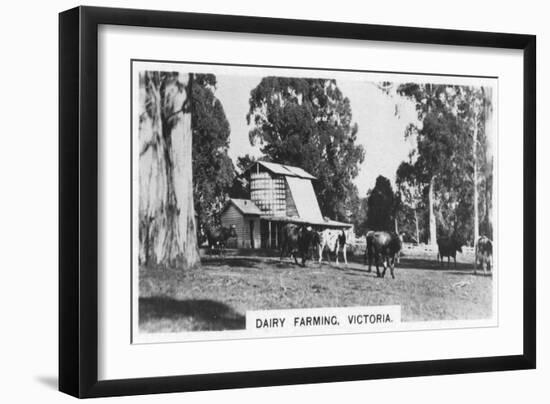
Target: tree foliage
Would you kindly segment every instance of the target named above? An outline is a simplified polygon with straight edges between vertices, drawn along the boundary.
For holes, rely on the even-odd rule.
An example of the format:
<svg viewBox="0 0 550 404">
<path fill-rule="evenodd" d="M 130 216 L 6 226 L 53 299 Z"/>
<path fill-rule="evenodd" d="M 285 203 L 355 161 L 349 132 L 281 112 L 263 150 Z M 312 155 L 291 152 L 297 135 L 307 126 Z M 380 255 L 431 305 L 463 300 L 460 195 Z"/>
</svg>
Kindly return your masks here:
<svg viewBox="0 0 550 404">
<path fill-rule="evenodd" d="M 195 210 L 201 226 L 206 224 L 211 225 L 220 223 L 219 213 L 235 177 L 235 171 L 232 161 L 228 155 L 230 126 L 221 103 L 215 96 L 215 91 L 217 82 L 214 74 L 195 74 L 192 89 L 192 121 L 193 143 L 193 156 L 194 202 Z"/>
<path fill-rule="evenodd" d="M 255 157 L 248 154 L 237 157 L 236 167 L 237 171 L 237 174 L 234 179 L 231 187 L 228 192 L 231 198 L 244 199 L 248 199 L 250 196 L 250 185 L 248 180 L 242 173 L 248 168 L 257 160 Z"/>
<path fill-rule="evenodd" d="M 410 162 L 402 162 L 397 169 L 396 178 L 396 194 L 399 201 L 396 215 L 400 233 L 404 233 L 404 240 L 418 243 L 428 241 L 427 226 L 427 219 L 424 215 L 427 210 L 428 202 L 425 184 L 418 180 L 415 168 Z"/>
<path fill-rule="evenodd" d="M 352 222 L 354 225 L 354 229 L 357 236 L 362 236 L 366 235 L 366 234 L 369 229 L 367 225 L 368 209 L 368 200 L 367 196 L 362 198 L 358 198 L 358 204 L 357 208 L 353 211 Z"/>
<path fill-rule="evenodd" d="M 381 175 L 376 178 L 375 186 L 370 192 L 367 198 L 367 213 L 366 228 L 369 230 L 376 230 L 393 231 L 394 227 L 394 216 L 396 209 L 396 204 L 397 200 L 395 196 L 389 179 Z"/>
<path fill-rule="evenodd" d="M 490 150 L 491 136 L 490 132 L 492 109 L 492 89 L 488 87 L 481 87 L 461 86 L 457 106 L 457 116 L 466 124 L 472 147 L 469 162 L 469 168 L 472 175 L 469 179 L 471 184 L 471 194 L 475 183 L 478 193 L 479 233 L 493 238 L 492 217 L 493 161 L 492 150 Z M 474 163 L 476 167 L 476 176 L 474 177 Z M 471 206 L 475 201 L 471 198 Z M 473 143 L 475 140 L 475 148 Z"/>
<path fill-rule="evenodd" d="M 350 102 L 339 89 L 335 80 L 322 79 L 273 77 L 265 77 L 256 88 L 252 90 L 249 101 L 250 107 L 247 120 L 253 127 L 249 134 L 251 143 L 261 145 L 261 151 L 267 159 L 274 162 L 298 166 L 309 172 L 318 179 L 313 183 L 323 215 L 338 220 L 349 220 L 353 206 L 357 206 L 357 190 L 352 181 L 358 175 L 359 165 L 364 161 L 364 151 L 361 145 L 356 145 L 357 125 L 352 122 L 352 114 Z"/>
<path fill-rule="evenodd" d="M 241 173 L 248 169 L 252 164 L 259 160 L 255 157 L 250 155 L 251 154 L 246 154 L 237 158 L 237 168 L 240 172 Z"/>
<path fill-rule="evenodd" d="M 482 197 L 477 202 L 482 206 L 484 234 L 491 234 L 492 188 L 492 159 L 487 156 L 488 139 L 486 135 L 485 127 L 490 100 L 486 93 L 487 89 L 480 87 L 407 83 L 399 86 L 396 91 L 400 95 L 411 99 L 415 104 L 420 125 L 411 124 L 406 130 L 405 137 L 415 137 L 416 149 L 411 153 L 409 161 L 401 164 L 397 172 L 398 187 L 403 194 L 406 208 L 425 209 L 429 187 L 432 186 L 435 197 L 433 214 L 437 224 L 437 235 L 442 236 L 453 234 L 463 240 L 473 242 L 474 228 L 474 186 L 482 189 Z M 474 176 L 474 164 L 477 170 L 481 169 L 481 175 Z M 474 148 L 474 138 L 479 147 Z M 389 85 L 381 86 L 387 90 Z"/>
</svg>

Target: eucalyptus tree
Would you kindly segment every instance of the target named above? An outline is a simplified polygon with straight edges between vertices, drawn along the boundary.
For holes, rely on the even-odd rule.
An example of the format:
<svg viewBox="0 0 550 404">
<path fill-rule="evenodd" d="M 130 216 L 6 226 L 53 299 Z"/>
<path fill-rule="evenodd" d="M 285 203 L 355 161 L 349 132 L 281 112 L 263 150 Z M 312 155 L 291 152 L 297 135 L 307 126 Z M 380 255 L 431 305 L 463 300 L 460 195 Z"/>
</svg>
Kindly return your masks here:
<svg viewBox="0 0 550 404">
<path fill-rule="evenodd" d="M 370 192 L 367 198 L 367 213 L 366 226 L 368 230 L 378 230 L 391 231 L 394 224 L 396 202 L 394 193 L 389 179 L 381 175 L 377 177 L 374 188 Z"/>
<path fill-rule="evenodd" d="M 400 166 L 402 172 L 397 174 L 404 180 L 414 179 L 414 185 L 424 184 L 428 188 L 429 242 L 435 245 L 438 229 L 444 233 L 457 233 L 462 238 L 476 240 L 479 234 L 479 205 L 479 190 L 481 181 L 485 184 L 484 206 L 486 207 L 484 217 L 489 219 L 492 205 L 487 199 L 492 193 L 492 160 L 487 158 L 488 137 L 486 127 L 487 117 L 491 113 L 489 89 L 482 87 L 437 84 L 426 84 L 408 83 L 399 85 L 395 91 L 400 95 L 411 99 L 415 104 L 420 124 L 410 124 L 407 128 L 405 137 L 414 137 L 417 147 L 411 154 L 408 170 L 404 170 L 406 166 Z M 484 172 L 485 181 L 480 180 L 480 167 Z M 381 86 L 388 92 L 389 85 Z"/>
<path fill-rule="evenodd" d="M 483 222 L 483 234 L 492 237 L 492 188 L 493 166 L 492 150 L 490 148 L 492 141 L 492 115 L 493 111 L 492 98 L 492 88 L 480 86 L 462 86 L 459 90 L 457 106 L 457 116 L 464 122 L 471 146 L 470 158 L 471 174 L 470 182 L 473 188 L 473 198 L 472 203 L 474 212 L 473 233 L 474 241 L 478 240 L 482 227 L 479 222 Z M 480 215 L 480 205 L 483 209 Z"/>
<path fill-rule="evenodd" d="M 314 186 L 323 215 L 339 220 L 349 220 L 351 210 L 358 208 L 357 188 L 352 181 L 358 174 L 360 165 L 364 159 L 364 151 L 361 145 L 356 145 L 358 127 L 352 120 L 352 113 L 349 99 L 343 95 L 335 80 L 326 79 L 273 77 L 266 77 L 251 91 L 247 121 L 253 126 L 249 135 L 251 144 L 259 144 L 265 158 L 272 161 L 301 167 L 315 176 Z"/>
<path fill-rule="evenodd" d="M 413 218 L 415 239 L 418 244 L 421 240 L 420 235 L 420 228 L 419 211 L 424 207 L 422 195 L 423 190 L 422 185 L 418 182 L 414 168 L 410 162 L 402 162 L 397 170 L 396 177 L 396 185 L 398 194 L 400 198 L 400 204 L 401 210 L 412 212 Z"/>
<path fill-rule="evenodd" d="M 159 265 L 183 268 L 188 268 L 199 263 L 195 217 L 193 203 L 191 103 L 191 89 L 193 85 L 193 75 L 182 72 L 169 72 L 147 71 L 139 74 L 139 132 L 138 136 L 139 156 L 139 263 L 145 265 Z"/>
<path fill-rule="evenodd" d="M 453 167 L 455 151 L 454 145 L 460 124 L 453 113 L 456 91 L 456 87 L 442 84 L 420 83 L 407 83 L 397 86 L 396 93 L 414 101 L 420 125 L 412 123 L 406 128 L 405 137 L 415 137 L 417 148 L 411 155 L 411 164 L 415 172 L 415 177 L 418 182 L 425 184 L 428 188 L 429 233 L 428 240 L 429 244 L 435 245 L 437 241 L 437 224 L 435 212 L 436 200 L 436 181 L 446 180 L 447 174 L 454 171 L 456 173 L 457 167 Z"/>
<path fill-rule="evenodd" d="M 228 154 L 230 139 L 230 125 L 227 119 L 222 103 L 215 95 L 217 83 L 216 75 L 211 74 L 194 74 L 192 84 L 192 101 L 191 105 L 193 158 L 192 164 L 193 168 L 194 202 L 195 211 L 198 219 L 197 226 L 216 225 L 221 221 L 219 216 L 235 177 L 235 169 L 232 161 Z"/>
</svg>

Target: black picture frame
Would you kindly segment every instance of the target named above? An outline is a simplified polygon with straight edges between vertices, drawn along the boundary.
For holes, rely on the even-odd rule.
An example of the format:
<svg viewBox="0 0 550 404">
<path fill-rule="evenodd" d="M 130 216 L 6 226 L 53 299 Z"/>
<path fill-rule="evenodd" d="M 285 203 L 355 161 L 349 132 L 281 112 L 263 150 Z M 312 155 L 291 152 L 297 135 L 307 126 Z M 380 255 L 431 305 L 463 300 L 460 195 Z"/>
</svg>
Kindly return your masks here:
<svg viewBox="0 0 550 404">
<path fill-rule="evenodd" d="M 79 7 L 60 13 L 59 18 L 59 264 L 59 390 L 77 397 L 95 397 L 313 383 L 494 371 L 536 368 L 536 94 L 536 36 L 527 35 L 311 21 L 143 10 Z M 523 220 L 523 355 L 507 356 L 308 368 L 116 380 L 98 381 L 98 106 L 98 28 L 99 24 L 284 35 L 394 42 L 518 49 L 523 51 L 523 139 L 524 145 L 523 168 Z"/>
</svg>

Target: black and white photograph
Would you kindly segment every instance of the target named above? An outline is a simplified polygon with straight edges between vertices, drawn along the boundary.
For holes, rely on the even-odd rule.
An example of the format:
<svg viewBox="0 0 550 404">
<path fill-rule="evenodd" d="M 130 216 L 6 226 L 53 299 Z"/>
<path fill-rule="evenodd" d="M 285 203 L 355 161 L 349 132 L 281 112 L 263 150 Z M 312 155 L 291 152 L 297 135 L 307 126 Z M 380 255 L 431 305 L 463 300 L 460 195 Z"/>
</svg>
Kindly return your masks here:
<svg viewBox="0 0 550 404">
<path fill-rule="evenodd" d="M 142 342 L 269 337 L 425 329 L 496 326 L 498 266 L 492 255 L 498 246 L 494 236 L 496 225 L 496 125 L 498 80 L 493 77 L 467 77 L 424 74 L 325 70 L 144 61 L 132 61 L 133 229 L 133 342 Z"/>
<path fill-rule="evenodd" d="M 547 402 L 550 373 L 550 273 L 544 251 L 550 243 L 550 190 L 544 172 L 550 172 L 550 120 L 544 119 L 550 103 L 544 90 L 550 86 L 550 26 L 543 2 L 528 1 L 504 3 L 465 0 L 450 6 L 435 0 L 376 2 L 220 1 L 114 0 L 6 2 L 2 27 L 3 87 L 2 270 L 2 403 L 61 403 L 87 398 L 109 398 L 109 403 L 282 403 L 349 404 L 366 402 L 439 404 Z"/>
</svg>

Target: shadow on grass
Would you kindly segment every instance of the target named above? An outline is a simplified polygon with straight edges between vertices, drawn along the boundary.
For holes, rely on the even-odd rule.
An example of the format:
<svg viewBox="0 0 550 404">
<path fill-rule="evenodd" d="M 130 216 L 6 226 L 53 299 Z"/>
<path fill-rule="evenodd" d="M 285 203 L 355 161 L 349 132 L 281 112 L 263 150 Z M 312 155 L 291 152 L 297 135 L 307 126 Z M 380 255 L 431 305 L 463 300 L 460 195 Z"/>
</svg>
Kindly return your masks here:
<svg viewBox="0 0 550 404">
<path fill-rule="evenodd" d="M 409 269 L 436 270 L 439 271 L 453 271 L 457 272 L 468 271 L 473 271 L 473 263 L 466 263 L 456 262 L 456 268 L 453 260 L 449 266 L 446 261 L 443 263 L 432 260 L 417 258 L 413 258 L 401 257 L 399 264 L 396 264 L 396 267 L 399 267 Z"/>
<path fill-rule="evenodd" d="M 223 266 L 232 267 L 240 267 L 262 269 L 266 267 L 266 265 L 273 265 L 276 267 L 286 268 L 291 267 L 304 268 L 301 264 L 301 259 L 298 260 L 298 265 L 292 258 L 284 257 L 282 261 L 277 257 L 215 257 L 217 258 L 210 257 L 206 259 L 203 258 L 202 263 L 212 267 L 219 267 Z M 311 260 L 306 262 L 306 268 L 308 263 L 311 264 Z"/>
<path fill-rule="evenodd" d="M 265 265 L 265 261 L 260 258 L 228 257 L 209 257 L 205 259 L 203 258 L 202 263 L 214 267 L 220 266 L 239 267 L 247 267 L 252 268 L 259 267 Z"/>
<path fill-rule="evenodd" d="M 245 317 L 226 304 L 206 299 L 194 300 L 178 300 L 166 297 L 144 297 L 139 299 L 139 320 L 140 324 L 153 321 L 162 320 L 176 321 L 189 319 L 201 325 L 200 329 L 209 330 L 227 330 L 244 329 L 246 325 L 245 321 Z"/>
<path fill-rule="evenodd" d="M 468 275 L 482 277 L 492 277 L 492 272 L 483 273 L 483 271 L 478 269 L 477 274 L 476 272 L 475 274 L 473 269 L 469 269 L 471 270 L 464 271 L 460 271 L 450 270 L 445 272 L 446 274 L 455 275 Z"/>
<path fill-rule="evenodd" d="M 439 271 L 450 274 L 461 275 L 466 275 L 473 274 L 473 263 L 465 263 L 457 262 L 456 269 L 453 261 L 448 267 L 447 262 L 442 263 L 434 260 L 416 258 L 401 257 L 400 262 L 395 264 L 396 270 L 402 269 L 407 270 L 426 270 Z M 346 266 L 341 262 L 340 265 L 336 265 L 334 261 L 328 262 L 324 261 L 322 265 L 326 265 L 334 269 L 349 273 L 354 271 L 358 274 L 370 275 L 376 277 L 376 265 L 372 264 L 370 273 L 368 270 L 368 265 L 364 263 L 363 257 L 348 257 L 348 263 L 359 264 L 361 268 Z M 379 264 L 379 269 L 381 273 L 383 270 L 383 265 Z M 478 276 L 480 273 L 478 269 Z"/>
<path fill-rule="evenodd" d="M 324 262 L 320 265 L 317 263 L 318 267 L 326 267 L 331 269 L 337 271 L 341 272 L 347 275 L 357 276 L 376 277 L 376 270 L 374 265 L 369 273 L 367 266 L 366 266 L 360 268 L 352 267 L 348 265 L 341 263 L 337 265 L 333 262 L 330 263 Z M 352 261 L 347 260 L 351 263 Z"/>
</svg>

